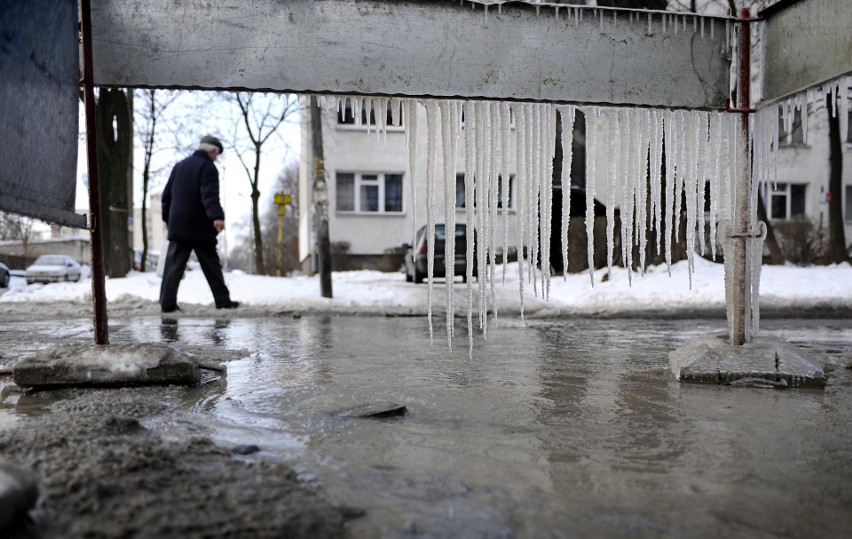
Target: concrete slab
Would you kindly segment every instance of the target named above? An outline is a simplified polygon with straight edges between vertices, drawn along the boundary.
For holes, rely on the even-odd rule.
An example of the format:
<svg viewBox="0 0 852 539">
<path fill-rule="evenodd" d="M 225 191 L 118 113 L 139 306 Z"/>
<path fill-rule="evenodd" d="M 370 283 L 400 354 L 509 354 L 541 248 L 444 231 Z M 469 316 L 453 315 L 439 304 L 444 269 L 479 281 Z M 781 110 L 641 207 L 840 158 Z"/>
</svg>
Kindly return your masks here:
<svg viewBox="0 0 852 539">
<path fill-rule="evenodd" d="M 34 475 L 29 472 L 11 464 L 0 462 L 0 536 L 14 528 L 35 504 L 38 498 L 38 488 Z"/>
<path fill-rule="evenodd" d="M 13 366 L 13 380 L 20 386 L 43 388 L 67 386 L 118 385 L 197 385 L 200 381 L 199 358 L 162 343 L 147 343 L 126 345 L 77 345 L 58 346 L 44 352 L 40 355 L 24 359 Z"/>
<path fill-rule="evenodd" d="M 712 334 L 691 339 L 677 349 L 669 353 L 670 368 L 677 379 L 684 382 L 723 384 L 743 386 L 783 388 L 787 387 L 824 388 L 826 383 L 824 368 L 827 360 L 806 352 L 783 340 L 765 337 L 754 337 L 752 342 L 741 346 L 731 346 L 727 334 Z"/>
</svg>

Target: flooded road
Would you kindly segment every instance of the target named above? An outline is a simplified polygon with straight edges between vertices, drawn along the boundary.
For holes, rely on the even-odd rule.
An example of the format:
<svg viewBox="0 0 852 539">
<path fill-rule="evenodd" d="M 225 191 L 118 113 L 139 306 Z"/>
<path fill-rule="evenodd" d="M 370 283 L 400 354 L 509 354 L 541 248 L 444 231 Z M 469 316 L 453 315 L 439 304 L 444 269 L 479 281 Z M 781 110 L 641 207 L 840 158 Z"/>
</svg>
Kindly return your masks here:
<svg viewBox="0 0 852 539">
<path fill-rule="evenodd" d="M 167 433 L 191 427 L 223 444 L 257 444 L 262 452 L 295 467 L 302 479 L 320 487 L 333 503 L 367 509 L 366 516 L 353 526 L 354 535 L 394 537 L 846 537 L 852 530 L 852 370 L 841 368 L 831 372 L 826 390 L 776 390 L 680 384 L 669 373 L 667 353 L 692 336 L 725 330 L 722 320 L 630 320 L 500 321 L 500 328 L 489 327 L 487 342 L 478 331 L 470 358 L 465 323 L 457 323 L 453 352 L 447 351 L 445 328 L 436 324 L 433 345 L 424 318 L 342 317 L 212 320 L 147 318 L 112 321 L 111 343 L 164 341 L 197 353 L 214 349 L 219 359 L 230 359 L 226 379 L 188 390 L 180 408 L 149 425 Z M 779 337 L 847 363 L 852 362 L 852 320 L 768 320 L 760 334 Z M 349 418 L 339 412 L 353 406 L 388 401 L 406 405 L 405 416 L 380 420 Z M 62 324 L 62 339 L 86 341 L 92 335 L 89 320 Z M 25 397 L 0 409 L 0 425 L 29 410 Z M 55 326 L 29 324 L 27 332 L 56 335 Z M 30 349 L 37 349 L 42 341 L 31 339 Z"/>
</svg>

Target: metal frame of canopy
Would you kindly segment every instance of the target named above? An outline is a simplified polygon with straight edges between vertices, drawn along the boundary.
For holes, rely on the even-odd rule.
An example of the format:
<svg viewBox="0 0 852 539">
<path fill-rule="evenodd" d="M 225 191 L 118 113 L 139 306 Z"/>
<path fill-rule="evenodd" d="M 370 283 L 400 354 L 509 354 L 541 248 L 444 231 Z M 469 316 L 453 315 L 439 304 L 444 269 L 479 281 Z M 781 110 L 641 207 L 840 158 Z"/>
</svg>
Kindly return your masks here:
<svg viewBox="0 0 852 539">
<path fill-rule="evenodd" d="M 96 216 L 99 201 L 94 129 L 94 86 L 202 88 L 501 99 L 550 102 L 599 102 L 618 105 L 675 107 L 722 110 L 729 85 L 721 31 L 701 45 L 686 33 L 659 32 L 665 13 L 563 6 L 565 18 L 541 21 L 540 6 L 514 2 L 499 6 L 501 16 L 475 15 L 455 1 L 297 0 L 286 3 L 263 1 L 246 5 L 238 0 L 222 0 L 216 4 L 162 0 L 155 4 L 141 0 L 80 0 L 82 26 L 83 86 L 86 109 L 91 213 Z M 849 71 L 849 55 L 835 55 L 817 71 L 810 71 L 789 85 L 779 83 L 786 78 L 780 67 L 790 55 L 788 48 L 769 46 L 766 69 L 769 99 L 775 99 Z M 848 13 L 829 21 L 806 15 L 809 7 L 825 8 L 831 0 L 783 1 L 765 12 L 769 42 L 773 43 L 775 28 L 789 27 L 804 16 L 814 28 L 833 28 L 852 18 Z M 92 223 L 92 262 L 96 344 L 108 343 L 102 252 L 97 221 Z M 750 106 L 749 11 L 742 11 L 734 22 L 742 26 L 738 109 L 727 109 L 741 115 L 743 133 L 748 133 Z M 744 257 L 736 254 L 740 277 L 734 302 L 738 311 L 733 331 L 735 345 L 745 341 L 747 276 Z M 734 237 L 751 237 L 755 233 L 748 206 L 739 206 Z M 747 204 L 748 146 L 742 143 L 740 161 L 741 204 Z M 683 21 L 712 28 L 733 19 L 679 15 Z M 801 38 L 794 46 L 816 51 L 810 41 Z M 175 17 L 176 10 L 196 17 Z"/>
</svg>

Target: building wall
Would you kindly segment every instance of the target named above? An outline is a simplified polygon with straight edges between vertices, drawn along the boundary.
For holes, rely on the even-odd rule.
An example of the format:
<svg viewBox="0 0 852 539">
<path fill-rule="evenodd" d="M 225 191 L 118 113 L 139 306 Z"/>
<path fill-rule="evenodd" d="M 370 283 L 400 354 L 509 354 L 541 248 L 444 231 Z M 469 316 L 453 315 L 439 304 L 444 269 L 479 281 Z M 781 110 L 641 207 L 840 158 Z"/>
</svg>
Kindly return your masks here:
<svg viewBox="0 0 852 539">
<path fill-rule="evenodd" d="M 161 195 L 157 194 L 149 195 L 149 202 L 146 211 L 145 227 L 147 227 L 148 241 L 148 249 L 152 252 L 161 252 L 165 241 L 167 231 L 162 219 L 161 212 Z M 141 207 L 134 208 L 133 233 L 133 249 L 143 249 L 142 228 L 142 216 Z"/>
<path fill-rule="evenodd" d="M 328 100 L 323 107 L 323 150 L 329 181 L 329 227 L 331 243 L 346 241 L 349 245 L 349 253 L 365 259 L 382 255 L 388 250 L 400 247 L 402 243 L 412 241 L 416 229 L 427 224 L 426 196 L 427 146 L 427 125 L 425 108 L 418 106 L 415 192 L 416 203 L 412 203 L 412 181 L 406 136 L 403 127 L 388 127 L 386 135 L 380 137 L 375 128 L 368 130 L 365 126 L 339 125 L 337 119 L 337 101 Z M 364 211 L 341 211 L 337 204 L 338 194 L 337 177 L 339 173 L 367 174 L 402 173 L 402 212 L 384 214 Z M 313 200 L 310 186 L 312 175 L 308 165 L 312 162 L 310 122 L 310 115 L 306 108 L 302 116 L 302 156 L 300 172 L 300 202 Z M 306 270 L 313 248 L 313 214 L 303 206 L 300 216 L 300 255 Z M 436 166 L 435 199 L 435 223 L 446 222 L 443 173 L 443 157 L 440 150 Z M 510 209 L 509 233 L 513 247 L 516 233 L 516 213 Z M 464 149 L 460 146 L 457 158 L 456 173 L 464 173 Z M 457 222 L 464 224 L 466 217 L 464 209 L 453 209 Z M 502 221 L 498 221 L 497 238 L 503 238 Z M 510 159 L 510 170 L 514 170 L 514 160 Z"/>
<path fill-rule="evenodd" d="M 823 225 L 827 230 L 828 222 L 828 207 L 820 193 L 828 192 L 829 180 L 829 134 L 826 109 L 822 108 L 809 115 L 807 139 L 804 144 L 789 144 L 781 146 L 779 152 L 777 179 L 777 184 L 805 184 L 805 198 L 804 202 L 806 214 L 818 227 L 820 221 L 820 214 L 823 213 Z M 847 140 L 843 142 L 843 193 L 831 193 L 832 197 L 841 196 L 844 208 L 845 232 L 847 244 L 852 243 L 852 211 L 848 211 L 852 202 L 848 199 L 852 191 L 852 146 Z M 770 200 L 773 186 L 767 186 L 766 197 L 767 205 L 771 204 Z"/>
</svg>

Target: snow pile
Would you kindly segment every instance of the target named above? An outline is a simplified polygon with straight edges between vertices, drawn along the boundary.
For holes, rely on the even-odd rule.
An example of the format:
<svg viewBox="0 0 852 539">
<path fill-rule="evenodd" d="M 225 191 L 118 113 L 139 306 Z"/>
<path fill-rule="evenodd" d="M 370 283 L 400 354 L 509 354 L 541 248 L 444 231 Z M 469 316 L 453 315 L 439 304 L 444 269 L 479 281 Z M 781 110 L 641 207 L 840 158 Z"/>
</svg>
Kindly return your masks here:
<svg viewBox="0 0 852 539">
<path fill-rule="evenodd" d="M 530 297 L 525 300 L 526 315 L 537 317 L 568 316 L 612 316 L 635 312 L 725 311 L 724 266 L 696 257 L 689 287 L 690 269 L 687 261 L 672 264 L 670 276 L 665 266 L 651 267 L 641 279 L 631 279 L 624 268 L 601 269 L 593 272 L 594 288 L 586 273 L 569 274 L 566 279 L 553 279 L 548 299 Z M 403 274 L 371 271 L 333 272 L 334 299 L 321 298 L 319 276 L 273 277 L 250 275 L 235 271 L 226 274 L 226 280 L 234 299 L 243 303 L 246 309 L 274 312 L 287 311 L 426 315 L 428 308 L 428 289 L 426 285 L 406 282 Z M 815 307 L 852 308 L 852 265 L 841 264 L 805 268 L 793 266 L 765 266 L 762 271 L 761 303 L 764 308 L 807 309 Z M 10 289 L 0 296 L 0 309 L 14 303 L 78 305 L 82 308 L 91 306 L 91 280 L 85 279 L 78 283 L 25 284 L 23 279 L 13 277 Z M 109 304 L 157 304 L 161 279 L 154 273 L 131 272 L 126 278 L 106 280 L 106 294 Z M 521 305 L 517 291 L 521 274 L 519 263 L 508 263 L 504 284 L 501 271 L 495 273 L 493 293 L 498 317 L 518 317 Z M 208 305 L 212 309 L 213 299 L 202 272 L 188 271 L 179 289 L 178 300 L 181 305 Z M 464 313 L 467 303 L 466 285 L 457 279 L 453 284 L 455 311 Z M 437 306 L 446 301 L 444 283 L 438 280 L 434 293 Z M 478 305 L 478 288 L 474 282 L 474 303 Z M 230 315 L 239 316 L 240 308 Z"/>
</svg>

